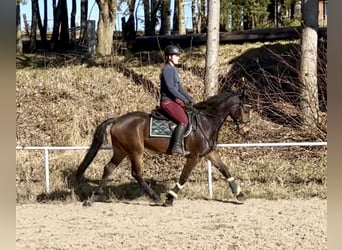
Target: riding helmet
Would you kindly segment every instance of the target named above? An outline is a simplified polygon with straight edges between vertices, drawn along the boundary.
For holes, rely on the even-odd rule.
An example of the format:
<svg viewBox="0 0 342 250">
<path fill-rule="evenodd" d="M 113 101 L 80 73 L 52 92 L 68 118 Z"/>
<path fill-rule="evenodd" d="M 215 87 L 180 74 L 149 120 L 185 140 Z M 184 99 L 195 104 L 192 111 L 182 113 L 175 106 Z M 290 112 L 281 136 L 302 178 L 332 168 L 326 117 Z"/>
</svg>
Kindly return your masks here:
<svg viewBox="0 0 342 250">
<path fill-rule="evenodd" d="M 178 47 L 174 45 L 168 45 L 164 50 L 165 57 L 166 56 L 177 54 L 178 56 L 181 52 L 179 48 L 180 47 Z"/>
</svg>

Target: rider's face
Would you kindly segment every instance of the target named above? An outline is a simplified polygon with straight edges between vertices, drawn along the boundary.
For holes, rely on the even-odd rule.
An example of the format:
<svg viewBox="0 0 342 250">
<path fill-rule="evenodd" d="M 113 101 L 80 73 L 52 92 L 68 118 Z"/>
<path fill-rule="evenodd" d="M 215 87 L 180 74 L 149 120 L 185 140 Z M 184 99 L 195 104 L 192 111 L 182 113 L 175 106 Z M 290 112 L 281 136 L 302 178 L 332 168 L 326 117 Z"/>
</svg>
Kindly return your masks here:
<svg viewBox="0 0 342 250">
<path fill-rule="evenodd" d="M 178 65 L 179 64 L 180 56 L 180 55 L 175 54 L 170 56 L 170 60 L 174 65 Z"/>
</svg>

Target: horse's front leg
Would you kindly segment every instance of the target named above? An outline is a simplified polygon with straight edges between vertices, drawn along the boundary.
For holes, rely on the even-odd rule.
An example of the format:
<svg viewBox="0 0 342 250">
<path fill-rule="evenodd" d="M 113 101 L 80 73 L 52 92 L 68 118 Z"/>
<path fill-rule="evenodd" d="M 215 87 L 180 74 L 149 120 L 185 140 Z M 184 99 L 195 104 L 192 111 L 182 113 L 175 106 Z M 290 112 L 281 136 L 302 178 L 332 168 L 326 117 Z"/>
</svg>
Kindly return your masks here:
<svg viewBox="0 0 342 250">
<path fill-rule="evenodd" d="M 232 192 L 238 201 L 242 202 L 246 200 L 246 199 L 241 191 L 241 190 L 240 186 L 236 183 L 234 178 L 230 173 L 227 166 L 223 163 L 221 159 L 215 151 L 211 151 L 207 156 L 207 157 L 217 169 L 221 172 L 223 176 L 227 178 L 229 185 L 232 191 Z"/>
<path fill-rule="evenodd" d="M 174 199 L 177 198 L 177 193 L 181 190 L 182 190 L 187 180 L 193 169 L 196 165 L 198 163 L 199 159 L 198 157 L 191 157 L 193 158 L 188 158 L 180 176 L 179 180 L 176 184 L 168 193 L 166 197 L 166 199 L 164 203 L 164 206 L 172 206 L 173 204 Z"/>
</svg>

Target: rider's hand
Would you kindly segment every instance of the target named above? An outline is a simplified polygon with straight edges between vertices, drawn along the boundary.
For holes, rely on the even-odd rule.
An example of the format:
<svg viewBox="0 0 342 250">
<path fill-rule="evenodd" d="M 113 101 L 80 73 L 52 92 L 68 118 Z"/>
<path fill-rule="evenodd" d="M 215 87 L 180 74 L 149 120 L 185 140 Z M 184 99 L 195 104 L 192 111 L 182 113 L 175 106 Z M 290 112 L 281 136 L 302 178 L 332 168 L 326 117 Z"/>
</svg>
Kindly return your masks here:
<svg viewBox="0 0 342 250">
<path fill-rule="evenodd" d="M 175 100 L 176 103 L 180 105 L 180 106 L 184 108 L 186 105 L 186 103 L 185 103 L 181 100 L 177 98 Z"/>
<path fill-rule="evenodd" d="M 187 106 L 193 106 L 194 103 L 193 103 L 192 99 L 190 99 L 186 101 L 185 104 Z"/>
<path fill-rule="evenodd" d="M 193 110 L 193 104 L 192 100 L 187 100 L 185 103 L 185 109 L 189 111 Z"/>
</svg>

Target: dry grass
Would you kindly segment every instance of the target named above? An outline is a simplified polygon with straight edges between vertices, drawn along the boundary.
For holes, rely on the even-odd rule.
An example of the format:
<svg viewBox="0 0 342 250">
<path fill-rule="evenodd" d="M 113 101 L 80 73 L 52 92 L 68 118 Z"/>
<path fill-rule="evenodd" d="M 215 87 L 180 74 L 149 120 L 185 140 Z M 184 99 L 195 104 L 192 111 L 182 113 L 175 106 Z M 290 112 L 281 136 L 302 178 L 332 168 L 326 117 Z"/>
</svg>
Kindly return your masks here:
<svg viewBox="0 0 342 250">
<path fill-rule="evenodd" d="M 148 112 L 158 104 L 158 99 L 150 92 L 151 88 L 158 88 L 158 81 L 162 60 L 159 52 L 151 52 L 149 60 L 138 55 L 128 55 L 124 58 L 117 57 L 91 63 L 83 63 L 55 67 L 56 63 L 48 63 L 49 58 L 44 57 L 44 64 L 30 60 L 29 67 L 17 68 L 16 100 L 17 104 L 17 145 L 26 146 L 90 146 L 94 130 L 98 123 L 107 118 L 138 110 Z M 262 197 L 270 199 L 317 196 L 323 198 L 327 198 L 327 147 L 321 147 L 290 148 L 218 148 L 219 153 L 237 180 L 248 197 Z M 17 202 L 30 202 L 38 200 L 70 200 L 68 177 L 77 167 L 85 153 L 84 151 L 50 151 L 50 176 L 51 194 L 45 194 L 44 160 L 42 152 L 28 151 L 17 151 L 17 169 L 16 176 Z M 248 142 L 304 141 L 322 139 L 322 135 L 317 136 L 285 123 L 277 122 L 265 116 L 256 109 L 252 114 L 252 130 Z M 184 160 L 166 155 L 159 155 L 146 151 L 144 157 L 144 176 L 157 191 L 163 194 L 178 180 Z M 203 86 L 204 48 L 191 48 L 185 51 L 184 65 L 181 70 L 183 84 L 194 97 L 195 101 L 203 100 Z M 130 173 L 129 161 L 125 160 L 120 167 L 113 172 L 110 190 L 112 199 L 137 199 L 142 195 Z M 185 189 L 180 193 L 180 197 L 195 198 L 208 198 L 208 194 L 206 161 L 202 160 L 193 172 Z M 259 47 L 264 44 L 248 44 L 243 46 L 233 45 L 220 46 L 220 71 L 223 75 L 230 68 L 229 61 L 249 49 Z M 102 150 L 85 174 L 91 181 L 83 195 L 86 197 L 101 177 L 103 166 L 111 157 L 111 150 Z M 246 139 L 236 134 L 233 125 L 228 121 L 220 132 L 219 143 L 233 143 L 246 142 Z M 228 185 L 216 169 L 214 169 L 214 199 L 225 199 L 230 196 Z M 276 103 L 283 110 L 286 104 Z M 146 82 L 150 84 L 149 88 L 143 87 Z M 122 73 L 122 66 L 129 71 Z M 134 77 L 127 72 L 134 72 Z"/>
</svg>

